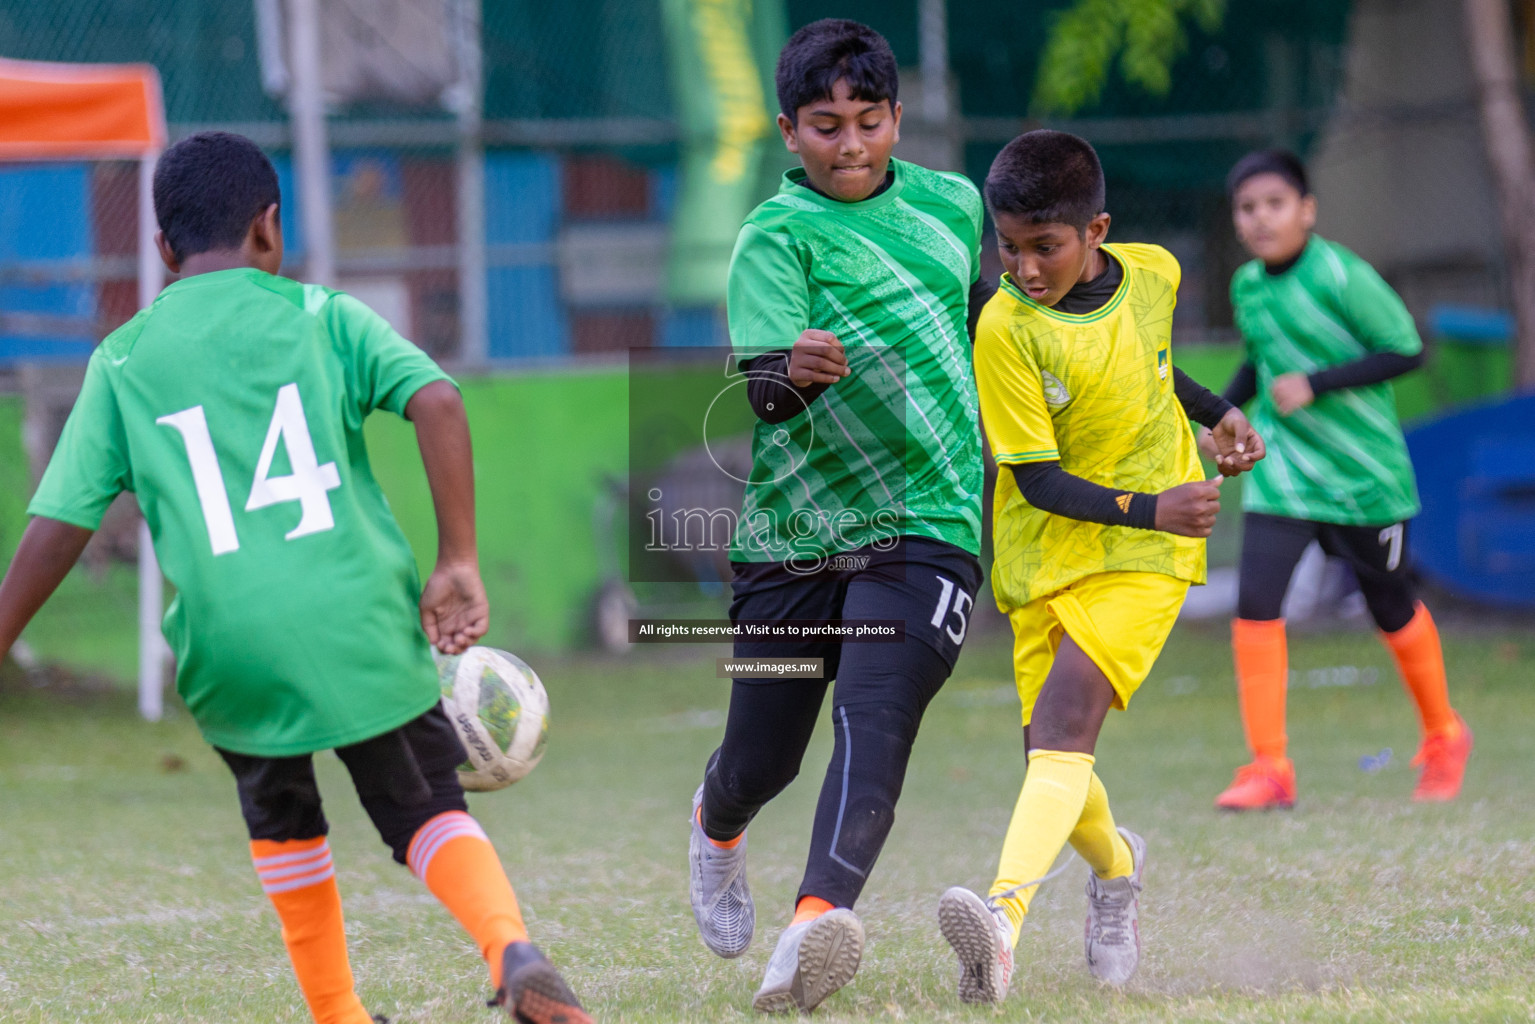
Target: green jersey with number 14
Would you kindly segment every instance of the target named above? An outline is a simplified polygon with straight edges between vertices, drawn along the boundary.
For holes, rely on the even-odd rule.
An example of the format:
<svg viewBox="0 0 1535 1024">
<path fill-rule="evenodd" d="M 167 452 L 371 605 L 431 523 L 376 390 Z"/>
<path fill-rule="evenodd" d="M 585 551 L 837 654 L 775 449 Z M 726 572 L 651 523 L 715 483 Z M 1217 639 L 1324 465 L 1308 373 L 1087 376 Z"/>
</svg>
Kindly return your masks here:
<svg viewBox="0 0 1535 1024">
<path fill-rule="evenodd" d="M 164 632 L 176 655 L 178 690 L 210 743 L 248 756 L 289 756 L 355 743 L 397 727 L 429 709 L 440 697 L 417 607 L 420 589 L 414 558 L 371 473 L 362 432 L 364 418 L 377 407 L 401 414 L 416 390 L 447 375 L 375 313 L 348 295 L 242 268 L 199 275 L 173 283 L 145 310 L 105 340 L 92 356 L 79 398 L 28 512 L 95 530 L 112 499 L 123 490 L 135 491 L 162 567 L 178 593 L 164 619 Z"/>
</svg>

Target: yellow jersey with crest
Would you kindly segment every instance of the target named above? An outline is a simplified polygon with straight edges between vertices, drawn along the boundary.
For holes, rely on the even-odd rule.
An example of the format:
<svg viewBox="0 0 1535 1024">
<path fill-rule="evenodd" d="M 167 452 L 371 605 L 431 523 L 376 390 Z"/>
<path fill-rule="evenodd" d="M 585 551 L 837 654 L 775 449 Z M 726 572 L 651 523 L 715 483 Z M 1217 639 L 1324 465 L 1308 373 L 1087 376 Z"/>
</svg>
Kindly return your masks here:
<svg viewBox="0 0 1535 1024">
<path fill-rule="evenodd" d="M 1198 584 L 1205 579 L 1205 541 L 1161 532 L 1080 521 L 1038 510 L 1025 501 L 1008 466 L 1058 460 L 1066 472 L 1124 493 L 1117 503 L 1127 512 L 1132 492 L 1156 493 L 1203 477 L 1194 435 L 1174 392 L 1170 349 L 1172 320 L 1181 270 L 1174 256 L 1162 247 L 1145 244 L 1105 244 L 1101 250 L 1121 265 L 1124 279 L 1108 302 L 1093 312 L 1075 316 L 1033 302 L 1007 275 L 980 316 L 975 345 L 975 365 L 983 424 L 1000 470 L 995 491 L 993 588 L 1002 611 L 1012 611 L 1092 574 L 1121 571 L 1158 573 Z"/>
</svg>

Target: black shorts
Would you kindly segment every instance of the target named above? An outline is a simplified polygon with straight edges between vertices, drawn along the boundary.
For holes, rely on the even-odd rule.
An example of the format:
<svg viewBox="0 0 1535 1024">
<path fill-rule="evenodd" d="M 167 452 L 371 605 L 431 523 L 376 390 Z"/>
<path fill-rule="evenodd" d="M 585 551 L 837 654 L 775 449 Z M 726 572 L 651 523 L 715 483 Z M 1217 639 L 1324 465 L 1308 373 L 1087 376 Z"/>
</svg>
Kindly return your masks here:
<svg viewBox="0 0 1535 1024">
<path fill-rule="evenodd" d="M 937 651 L 951 670 L 965 639 L 983 575 L 978 557 L 952 544 L 922 537 L 902 537 L 887 551 L 871 545 L 832 556 L 814 572 L 797 572 L 787 563 L 732 563 L 734 574 L 731 613 L 732 622 L 800 620 L 809 621 L 880 620 L 900 622 L 907 642 L 916 640 Z M 824 658 L 824 679 L 835 679 L 844 640 L 818 639 L 799 642 L 763 641 L 737 637 L 734 646 L 734 657 Z"/>
<path fill-rule="evenodd" d="M 409 841 L 429 819 L 447 811 L 468 811 L 457 769 L 468 755 L 440 704 L 398 729 L 335 751 L 350 773 L 360 801 L 398 862 L 404 865 Z M 216 748 L 235 775 L 242 813 L 251 839 L 282 841 L 320 837 L 329 833 L 313 768 L 313 754 L 272 758 L 239 754 Z"/>
<path fill-rule="evenodd" d="M 1286 591 L 1295 568 L 1308 545 L 1315 540 L 1326 554 L 1344 561 L 1352 568 L 1374 619 L 1383 630 L 1393 632 L 1405 625 L 1415 613 L 1415 595 L 1408 549 L 1409 522 L 1364 526 L 1340 525 L 1260 513 L 1247 513 L 1244 517 L 1238 604 L 1239 618 L 1264 621 L 1279 618 Z"/>
</svg>

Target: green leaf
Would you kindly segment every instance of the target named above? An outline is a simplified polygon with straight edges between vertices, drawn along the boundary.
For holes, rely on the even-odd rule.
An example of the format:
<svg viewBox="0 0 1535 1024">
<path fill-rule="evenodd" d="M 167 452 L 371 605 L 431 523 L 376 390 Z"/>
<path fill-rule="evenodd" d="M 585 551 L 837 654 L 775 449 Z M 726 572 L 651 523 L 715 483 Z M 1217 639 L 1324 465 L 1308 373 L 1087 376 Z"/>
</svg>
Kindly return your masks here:
<svg viewBox="0 0 1535 1024">
<path fill-rule="evenodd" d="M 1171 67 L 1188 46 L 1186 20 L 1191 20 L 1207 33 L 1218 30 L 1224 18 L 1226 0 L 1078 0 L 1053 18 L 1034 91 L 1033 108 L 1037 114 L 1070 114 L 1099 101 L 1117 57 L 1120 73 L 1124 80 L 1153 95 L 1164 96 L 1171 88 Z"/>
</svg>

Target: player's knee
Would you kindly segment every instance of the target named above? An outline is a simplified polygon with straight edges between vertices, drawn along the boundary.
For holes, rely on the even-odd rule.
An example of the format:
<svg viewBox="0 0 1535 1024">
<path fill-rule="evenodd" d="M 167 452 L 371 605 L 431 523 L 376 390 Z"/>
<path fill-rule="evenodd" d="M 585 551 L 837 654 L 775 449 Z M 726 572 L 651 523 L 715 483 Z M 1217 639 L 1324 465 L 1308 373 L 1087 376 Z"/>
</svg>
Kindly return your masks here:
<svg viewBox="0 0 1535 1024">
<path fill-rule="evenodd" d="M 1395 602 L 1378 608 L 1371 607 L 1372 616 L 1378 628 L 1385 633 L 1394 633 L 1406 627 L 1416 615 L 1416 606 L 1411 603 Z"/>
<path fill-rule="evenodd" d="M 1271 621 L 1281 617 L 1282 610 L 1283 592 L 1276 596 L 1266 593 L 1249 593 L 1246 589 L 1239 591 L 1237 607 L 1237 618 L 1248 621 Z"/>
<path fill-rule="evenodd" d="M 862 732 L 881 738 L 881 745 L 894 741 L 909 747 L 916 736 L 921 718 L 921 709 L 908 703 L 885 701 L 867 701 L 840 705 L 833 710 L 833 720 L 838 724 L 840 738 L 844 717 L 848 729 L 854 732 Z"/>
<path fill-rule="evenodd" d="M 1047 717 L 1036 716 L 1030 727 L 1030 744 L 1033 749 L 1050 750 L 1090 751 L 1094 748 L 1097 736 L 1102 724 L 1102 718 L 1087 707 L 1070 706 L 1051 709 L 1051 714 Z"/>
<path fill-rule="evenodd" d="M 430 797 L 422 803 L 402 804 L 383 795 L 363 797 L 362 802 L 384 843 L 389 847 L 396 862 L 406 864 L 409 845 L 419 830 L 434 818 L 449 811 L 468 812 L 467 802 L 455 768 L 428 770 L 425 777 L 430 787 Z"/>
<path fill-rule="evenodd" d="M 467 813 L 467 805 L 461 790 L 457 799 L 436 795 L 426 804 L 404 810 L 391 817 L 373 816 L 382 841 L 390 848 L 394 860 L 401 865 L 407 864 L 407 854 L 412 841 L 420 830 L 436 817 L 452 811 Z"/>
<path fill-rule="evenodd" d="M 250 838 L 282 842 L 315 838 L 327 834 L 328 826 L 323 813 L 318 789 L 311 784 L 291 781 L 286 785 L 266 787 L 242 781 L 239 791 L 241 808 Z"/>
<path fill-rule="evenodd" d="M 251 839 L 281 842 L 318 838 L 327 834 L 328 825 L 318 803 L 265 804 L 253 813 L 251 808 L 244 808 L 248 833 Z"/>
<path fill-rule="evenodd" d="M 799 774 L 800 762 L 796 760 L 791 763 L 761 764 L 750 766 L 739 766 L 723 763 L 717 764 L 708 777 L 710 807 L 727 806 L 755 810 L 782 792 Z"/>
<path fill-rule="evenodd" d="M 1374 621 L 1382 632 L 1393 633 L 1405 627 L 1416 616 L 1417 606 L 1416 597 L 1410 586 L 1373 587 L 1362 583 L 1361 590 Z"/>
</svg>

